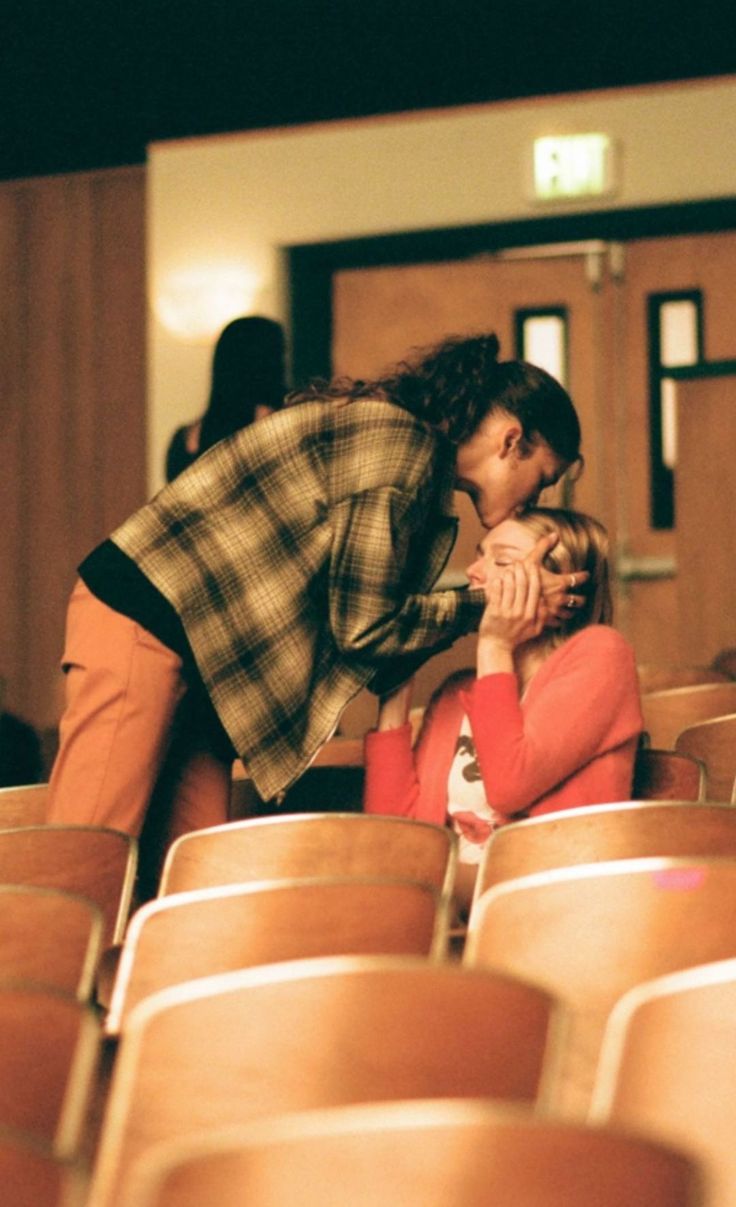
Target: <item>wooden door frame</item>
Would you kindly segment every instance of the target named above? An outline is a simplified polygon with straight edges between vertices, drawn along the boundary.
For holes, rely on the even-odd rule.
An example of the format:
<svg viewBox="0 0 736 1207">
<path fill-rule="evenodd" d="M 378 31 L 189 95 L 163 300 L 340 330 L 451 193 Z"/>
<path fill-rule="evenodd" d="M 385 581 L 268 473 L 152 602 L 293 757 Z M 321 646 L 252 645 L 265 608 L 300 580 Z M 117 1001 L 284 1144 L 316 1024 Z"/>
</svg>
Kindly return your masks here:
<svg viewBox="0 0 736 1207">
<path fill-rule="evenodd" d="M 298 388 L 313 377 L 330 377 L 332 337 L 332 276 L 341 270 L 458 260 L 515 247 L 587 240 L 625 242 L 637 239 L 722 232 L 736 229 L 736 197 L 652 207 L 569 214 L 552 214 L 541 217 L 488 224 L 396 233 L 285 248 L 289 297 L 293 381 Z"/>
</svg>

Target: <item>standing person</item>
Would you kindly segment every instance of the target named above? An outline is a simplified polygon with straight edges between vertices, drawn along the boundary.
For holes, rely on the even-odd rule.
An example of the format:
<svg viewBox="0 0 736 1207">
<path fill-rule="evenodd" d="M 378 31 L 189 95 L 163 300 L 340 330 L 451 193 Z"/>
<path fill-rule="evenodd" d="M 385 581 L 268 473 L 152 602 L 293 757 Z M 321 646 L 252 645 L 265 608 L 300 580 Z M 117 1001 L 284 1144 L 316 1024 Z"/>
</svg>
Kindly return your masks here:
<svg viewBox="0 0 736 1207">
<path fill-rule="evenodd" d="M 486 602 L 482 589 L 431 592 L 454 542 L 453 487 L 469 492 L 483 525 L 492 526 L 524 506 L 579 458 L 580 429 L 574 406 L 562 386 L 541 369 L 519 361 L 499 362 L 496 335 L 450 339 L 371 383 L 347 382 L 311 388 L 289 407 L 221 441 L 117 530 L 83 562 L 70 604 L 64 660 L 68 703 L 60 727 L 60 748 L 51 778 L 49 819 L 56 822 L 92 822 L 138 833 L 170 741 L 177 708 L 186 694 L 198 696 L 226 730 L 231 749 L 200 753 L 190 741 L 174 808 L 176 833 L 227 820 L 232 750 L 244 759 L 260 796 L 270 800 L 294 782 L 334 731 L 344 706 L 364 687 L 396 682 L 398 654 L 417 661 L 477 627 Z M 543 573 L 546 606 L 558 613 L 569 600 L 570 578 Z M 532 556 L 540 558 L 551 542 L 546 537 Z"/>
<path fill-rule="evenodd" d="M 483 850 L 494 829 L 508 821 L 573 807 L 628 799 L 631 793 L 635 755 L 643 725 L 634 650 L 612 626 L 607 534 L 598 522 L 578 512 L 535 508 L 495 525 L 482 540 L 478 559 L 467 570 L 470 586 L 486 590 L 487 603 L 478 632 L 476 671 L 452 675 L 438 690 L 425 715 L 415 750 L 408 719 L 412 685 L 404 685 L 381 702 L 377 729 L 365 738 L 366 770 L 365 811 L 395 814 L 451 825 L 459 837 L 458 898 L 467 907 Z M 554 532 L 558 539 L 542 564 L 572 580 L 587 572 L 585 602 L 553 628 L 541 606 L 540 568 L 529 556 L 541 537 Z"/>
<path fill-rule="evenodd" d="M 210 392 L 206 410 L 202 417 L 191 423 L 178 428 L 171 439 L 166 456 L 166 481 L 170 482 L 217 442 L 243 427 L 280 409 L 287 391 L 285 368 L 285 340 L 282 326 L 274 320 L 258 316 L 246 316 L 232 320 L 222 331 L 214 348 Z"/>
</svg>

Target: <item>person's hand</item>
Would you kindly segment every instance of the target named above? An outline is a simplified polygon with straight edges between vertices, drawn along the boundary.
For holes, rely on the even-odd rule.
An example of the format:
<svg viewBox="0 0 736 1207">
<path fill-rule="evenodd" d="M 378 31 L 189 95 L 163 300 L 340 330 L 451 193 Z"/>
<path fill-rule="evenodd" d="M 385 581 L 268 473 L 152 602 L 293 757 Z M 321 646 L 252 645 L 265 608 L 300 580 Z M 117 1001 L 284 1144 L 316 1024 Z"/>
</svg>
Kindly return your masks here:
<svg viewBox="0 0 736 1207">
<path fill-rule="evenodd" d="M 413 688 L 413 679 L 410 679 L 394 691 L 380 698 L 377 726 L 378 731 L 383 731 L 400 728 L 408 721 L 411 704 Z"/>
<path fill-rule="evenodd" d="M 543 602 L 541 570 L 538 562 L 527 558 L 512 563 L 495 573 L 485 588 L 487 602 L 478 631 L 479 644 L 487 651 L 493 650 L 498 654 L 511 656 L 515 647 L 539 635 L 544 625 L 547 610 Z"/>
<path fill-rule="evenodd" d="M 524 560 L 525 565 L 536 565 L 540 572 L 541 584 L 540 610 L 543 620 L 542 627 L 558 627 L 563 621 L 571 618 L 574 613 L 585 601 L 585 596 L 579 593 L 579 589 L 587 582 L 589 575 L 587 571 L 577 571 L 573 573 L 558 574 L 548 570 L 542 564 L 544 558 L 557 543 L 558 537 L 555 532 L 540 538 L 533 549 Z"/>
</svg>

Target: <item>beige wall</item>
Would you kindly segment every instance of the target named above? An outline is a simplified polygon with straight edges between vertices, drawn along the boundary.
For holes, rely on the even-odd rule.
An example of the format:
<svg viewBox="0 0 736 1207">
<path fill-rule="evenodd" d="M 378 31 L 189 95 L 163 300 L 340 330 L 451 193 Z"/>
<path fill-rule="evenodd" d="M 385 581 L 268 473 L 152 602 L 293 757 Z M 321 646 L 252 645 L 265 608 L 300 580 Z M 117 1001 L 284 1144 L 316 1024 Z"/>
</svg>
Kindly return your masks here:
<svg viewBox="0 0 736 1207">
<path fill-rule="evenodd" d="M 259 280 L 251 309 L 280 318 L 286 313 L 280 250 L 285 246 L 376 234 L 534 218 L 547 214 L 653 205 L 734 195 L 731 157 L 723 150 L 736 142 L 736 81 L 735 77 L 514 102 L 157 144 L 150 148 L 148 183 L 149 379 L 149 479 L 151 487 L 159 486 L 165 445 L 174 426 L 198 412 L 206 393 L 212 341 L 188 342 L 172 337 L 155 316 L 153 304 L 170 274 L 191 266 L 237 264 L 252 271 Z M 526 194 L 526 158 L 534 138 L 542 134 L 602 130 L 617 140 L 621 154 L 621 181 L 616 195 L 598 201 L 539 207 Z"/>
</svg>

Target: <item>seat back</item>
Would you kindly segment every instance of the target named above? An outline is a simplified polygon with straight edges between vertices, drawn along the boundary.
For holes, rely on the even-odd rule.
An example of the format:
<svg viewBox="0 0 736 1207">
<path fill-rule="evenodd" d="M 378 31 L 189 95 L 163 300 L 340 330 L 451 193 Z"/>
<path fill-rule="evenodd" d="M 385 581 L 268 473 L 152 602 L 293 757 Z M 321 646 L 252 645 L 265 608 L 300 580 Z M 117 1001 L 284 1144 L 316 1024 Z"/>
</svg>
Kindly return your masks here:
<svg viewBox="0 0 736 1207">
<path fill-rule="evenodd" d="M 137 857 L 137 842 L 131 836 L 105 827 L 60 825 L 40 825 L 0 831 L 0 883 L 31 885 L 65 890 L 89 898 L 100 908 L 103 918 L 103 944 L 108 945 L 120 941 L 128 917 L 135 876 Z"/>
<path fill-rule="evenodd" d="M 700 759 L 705 766 L 707 799 L 736 803 L 736 712 L 715 719 L 690 726 L 679 734 L 676 740 L 676 750 L 682 754 Z"/>
<path fill-rule="evenodd" d="M 729 681 L 674 688 L 655 692 L 643 693 L 642 706 L 645 730 L 649 735 L 651 746 L 656 748 L 675 749 L 676 738 L 682 730 L 701 721 L 736 712 L 736 681 Z"/>
<path fill-rule="evenodd" d="M 476 900 L 488 889 L 507 880 L 554 869 L 604 861 L 649 857 L 723 856 L 736 858 L 736 811 L 727 805 L 689 802 L 631 802 L 590 806 L 553 813 L 504 826 L 495 832 L 487 847 L 476 884 Z"/>
<path fill-rule="evenodd" d="M 198 1137 L 208 1130 L 293 1111 L 360 1102 L 422 1097 L 495 1096 L 529 1102 L 536 1096 L 554 1005 L 550 996 L 534 986 L 494 974 L 414 958 L 338 957 L 285 963 L 205 979 L 162 992 L 139 1006 L 132 1014 L 120 1044 L 101 1135 L 93 1199 L 96 1207 L 119 1207 L 122 1183 L 136 1158 L 156 1143 L 178 1137 Z"/>
<path fill-rule="evenodd" d="M 736 1082 L 734 1078 L 734 1054 L 736 1050 L 736 960 L 730 959 L 662 977 L 630 990 L 615 1007 L 606 1030 L 592 1105 L 592 1118 L 651 1134 L 690 1152 L 703 1163 L 706 1172 L 709 1207 L 732 1207 L 736 1182 Z"/>
<path fill-rule="evenodd" d="M 683 1155 L 650 1141 L 613 1130 L 539 1119 L 526 1112 L 489 1102 L 425 1100 L 311 1112 L 224 1133 L 209 1140 L 163 1147 L 141 1166 L 134 1195 L 120 1207 L 200 1207 L 204 1203 L 227 1207 L 280 1207 L 289 1202 L 306 1207 L 387 1207 L 486 1207 L 490 1204 L 518 1207 L 569 1207 L 583 1204 L 598 1207 L 644 1204 L 648 1207 L 694 1207 L 698 1201 L 698 1171 Z"/>
<path fill-rule="evenodd" d="M 443 955 L 446 946 L 447 908 L 435 889 L 412 881 L 326 878 L 275 882 L 261 882 L 181 893 L 148 903 L 134 915 L 127 933 L 114 985 L 106 1024 L 109 1035 L 123 1028 L 132 1008 L 150 994 L 183 981 L 256 965 L 315 956 L 385 954 Z"/>
<path fill-rule="evenodd" d="M 57 890 L 26 886 L 0 885 L 0 981 L 30 981 L 67 992 L 82 1000 L 88 1000 L 92 994 L 95 972 L 101 954 L 102 917 L 100 909 L 87 899 Z"/>
<path fill-rule="evenodd" d="M 56 1156 L 50 1146 L 27 1134 L 0 1128 L 0 1183 L 4 1202 L 13 1207 L 83 1207 L 86 1197 L 86 1179 L 83 1165 L 78 1161 Z"/>
<path fill-rule="evenodd" d="M 616 1000 L 637 983 L 702 963 L 736 956 L 736 859 L 624 859 L 555 870 L 504 882 L 487 891 L 476 904 L 471 917 L 465 959 L 470 966 L 488 967 L 541 984 L 569 1009 L 569 1024 L 556 1069 L 551 1067 L 543 1096 L 546 1104 L 571 1116 L 587 1111 L 605 1023 Z"/>
<path fill-rule="evenodd" d="M 90 1108 L 99 1053 L 100 1027 L 92 1009 L 67 995 L 34 986 L 2 984 L 0 991 L 0 1126 L 24 1131 L 52 1144 L 57 1155 L 76 1155 L 82 1142 Z"/>
<path fill-rule="evenodd" d="M 695 685 L 728 681 L 731 677 L 724 670 L 696 665 L 675 665 L 648 663 L 638 663 L 637 668 L 640 689 L 642 693 Z"/>
<path fill-rule="evenodd" d="M 179 838 L 169 850 L 161 878 L 160 895 L 247 881 L 332 876 L 395 877 L 420 881 L 449 892 L 456 861 L 456 839 L 449 828 L 404 818 L 347 813 L 323 813 L 281 816 L 249 820 L 192 832 Z"/>
<path fill-rule="evenodd" d="M 646 747 L 640 749 L 636 754 L 632 791 L 632 800 L 644 800 L 700 801 L 706 799 L 705 767 L 701 760 L 687 753 Z"/>
<path fill-rule="evenodd" d="M 48 797 L 48 783 L 36 784 L 0 788 L 0 829 L 39 825 L 45 823 Z"/>
</svg>

